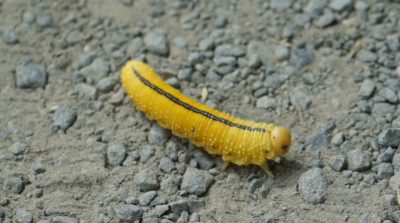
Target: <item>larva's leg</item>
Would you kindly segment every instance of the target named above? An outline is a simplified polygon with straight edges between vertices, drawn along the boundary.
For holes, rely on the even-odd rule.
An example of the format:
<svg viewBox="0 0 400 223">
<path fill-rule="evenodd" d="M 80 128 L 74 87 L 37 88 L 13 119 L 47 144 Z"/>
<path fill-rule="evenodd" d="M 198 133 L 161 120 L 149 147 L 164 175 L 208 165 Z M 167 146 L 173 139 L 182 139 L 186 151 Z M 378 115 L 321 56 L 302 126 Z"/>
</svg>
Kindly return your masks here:
<svg viewBox="0 0 400 223">
<path fill-rule="evenodd" d="M 272 177 L 274 176 L 267 163 L 266 161 L 265 164 L 261 165 L 260 166 L 260 167 L 268 176 Z"/>
<path fill-rule="evenodd" d="M 226 171 L 226 170 L 230 164 L 230 162 L 228 161 L 223 161 L 223 163 L 222 170 L 225 171 Z"/>
</svg>

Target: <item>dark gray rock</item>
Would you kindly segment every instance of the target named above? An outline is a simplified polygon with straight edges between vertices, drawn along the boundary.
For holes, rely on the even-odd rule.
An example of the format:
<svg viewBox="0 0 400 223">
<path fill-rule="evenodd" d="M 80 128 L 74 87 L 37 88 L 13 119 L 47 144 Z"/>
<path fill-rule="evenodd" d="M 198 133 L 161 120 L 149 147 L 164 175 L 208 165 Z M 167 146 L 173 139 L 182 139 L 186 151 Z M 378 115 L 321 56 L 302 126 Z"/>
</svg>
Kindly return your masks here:
<svg viewBox="0 0 400 223">
<path fill-rule="evenodd" d="M 350 9 L 352 5 L 352 0 L 333 0 L 329 5 L 330 8 L 338 12 L 340 12 L 344 10 Z"/>
<path fill-rule="evenodd" d="M 16 82 L 18 87 L 21 88 L 36 88 L 40 87 L 44 88 L 47 83 L 47 74 L 44 66 L 40 64 L 35 62 L 31 59 L 26 59 L 19 64 L 16 69 Z"/>
<path fill-rule="evenodd" d="M 155 152 L 155 150 L 154 146 L 150 145 L 145 145 L 141 151 L 140 152 L 140 160 L 142 163 L 146 163 L 150 158 L 154 156 Z"/>
<path fill-rule="evenodd" d="M 171 135 L 171 132 L 168 130 L 159 126 L 158 124 L 153 124 L 149 131 L 148 138 L 149 143 L 154 144 L 163 145 Z"/>
<path fill-rule="evenodd" d="M 373 107 L 371 112 L 373 117 L 377 120 L 384 119 L 386 120 L 387 115 L 392 115 L 395 110 L 396 106 L 391 104 L 385 103 L 374 103 Z"/>
<path fill-rule="evenodd" d="M 395 171 L 400 171 L 400 153 L 395 153 L 392 160 L 392 164 L 393 166 Z"/>
<path fill-rule="evenodd" d="M 22 18 L 23 22 L 29 25 L 32 25 L 35 21 L 36 17 L 34 13 L 27 11 L 26 10 L 23 14 Z"/>
<path fill-rule="evenodd" d="M 365 79 L 361 85 L 359 92 L 359 95 L 364 98 L 368 98 L 372 96 L 373 92 L 374 92 L 376 87 L 374 82 L 368 79 Z"/>
<path fill-rule="evenodd" d="M 211 51 L 213 50 L 215 46 L 215 42 L 210 38 L 205 38 L 207 39 L 202 39 L 199 43 L 199 49 L 202 51 Z"/>
<path fill-rule="evenodd" d="M 36 21 L 38 25 L 39 26 L 43 28 L 48 28 L 53 26 L 54 24 L 54 20 L 52 16 L 51 15 L 41 14 L 39 16 L 38 14 Z"/>
<path fill-rule="evenodd" d="M 159 217 L 160 217 L 164 215 L 169 209 L 169 205 L 157 205 L 156 207 L 155 205 L 154 212 L 158 218 Z"/>
<path fill-rule="evenodd" d="M 348 157 L 348 167 L 350 170 L 357 171 L 361 171 L 368 170 L 371 166 L 371 162 L 370 157 L 358 149 L 354 149 L 354 150 L 349 151 L 347 155 Z"/>
<path fill-rule="evenodd" d="M 97 83 L 96 88 L 99 92 L 106 93 L 110 92 L 118 82 L 118 80 L 113 77 L 109 77 L 102 79 Z"/>
<path fill-rule="evenodd" d="M 15 155 L 22 155 L 28 148 L 28 147 L 25 143 L 17 142 L 15 143 L 11 146 L 9 147 L 8 151 Z"/>
<path fill-rule="evenodd" d="M 12 28 L 7 28 L 3 30 L 3 41 L 7 44 L 14 44 L 18 42 L 18 40 L 16 34 Z"/>
<path fill-rule="evenodd" d="M 343 155 L 335 155 L 331 157 L 329 161 L 329 165 L 333 170 L 337 171 L 341 171 L 346 168 L 347 162 L 346 157 Z"/>
<path fill-rule="evenodd" d="M 359 50 L 357 54 L 357 58 L 363 62 L 367 63 L 371 63 L 375 62 L 378 58 L 377 54 L 368 50 L 362 49 L 360 50 Z"/>
<path fill-rule="evenodd" d="M 275 98 L 272 98 L 268 96 L 263 96 L 259 98 L 258 98 L 256 102 L 256 107 L 259 108 L 271 109 L 275 109 L 277 105 L 277 102 Z"/>
<path fill-rule="evenodd" d="M 331 124 L 321 131 L 315 135 L 311 137 L 307 140 L 307 148 L 311 150 L 312 151 L 318 151 L 322 149 L 329 149 L 330 147 L 330 142 L 329 138 L 330 138 L 333 131 L 336 127 L 336 125 L 335 123 L 331 123 Z"/>
<path fill-rule="evenodd" d="M 189 167 L 188 166 L 182 180 L 181 189 L 186 191 L 189 193 L 194 194 L 198 196 L 201 196 L 205 194 L 208 190 L 212 183 L 214 183 L 214 178 L 208 172 Z"/>
<path fill-rule="evenodd" d="M 33 170 L 35 174 L 39 174 L 45 172 L 46 168 L 45 170 L 45 167 L 44 167 L 42 162 L 37 162 L 32 165 L 32 170 Z"/>
<path fill-rule="evenodd" d="M 125 145 L 120 143 L 115 143 L 117 144 L 112 144 L 108 146 L 107 151 L 107 163 L 112 166 L 116 166 L 121 165 L 124 160 L 126 156 L 126 147 Z"/>
<path fill-rule="evenodd" d="M 159 56 L 163 56 L 167 57 L 169 54 L 169 48 L 166 36 L 167 35 L 163 32 L 157 31 L 150 31 L 145 35 L 144 40 L 145 45 L 149 52 Z"/>
<path fill-rule="evenodd" d="M 316 25 L 321 28 L 324 28 L 329 26 L 335 23 L 336 21 L 336 17 L 333 13 L 327 12 L 329 13 L 326 13 L 317 20 Z"/>
<path fill-rule="evenodd" d="M 325 7 L 327 3 L 327 0 L 310 0 L 304 9 L 304 12 L 311 16 L 311 17 L 315 17 L 323 12 L 323 10 Z"/>
<path fill-rule="evenodd" d="M 230 45 L 224 44 L 226 45 L 217 46 L 216 50 L 215 48 L 215 53 L 214 57 L 241 57 L 245 55 L 245 53 L 240 47 L 232 45 Z"/>
<path fill-rule="evenodd" d="M 390 147 L 386 149 L 383 153 L 378 156 L 377 161 L 379 163 L 391 163 L 394 155 L 395 154 L 395 150 Z"/>
<path fill-rule="evenodd" d="M 271 50 L 269 46 L 265 43 L 260 41 L 252 41 L 248 43 L 247 50 L 247 54 L 249 58 L 257 56 L 263 64 L 267 64 L 271 59 Z"/>
<path fill-rule="evenodd" d="M 53 127 L 55 130 L 60 129 L 64 131 L 65 131 L 71 126 L 72 126 L 75 121 L 77 117 L 77 115 L 76 111 L 70 108 L 64 107 L 60 107 L 54 112 L 53 119 Z"/>
<path fill-rule="evenodd" d="M 153 190 L 157 190 L 159 186 L 156 176 L 151 169 L 144 169 L 137 173 L 135 177 L 135 181 L 139 187 L 140 191 L 145 192 Z"/>
<path fill-rule="evenodd" d="M 228 23 L 228 18 L 224 16 L 218 16 L 216 19 L 214 24 L 216 28 L 224 28 Z"/>
<path fill-rule="evenodd" d="M 378 136 L 378 141 L 379 145 L 386 146 L 384 147 L 390 146 L 394 148 L 397 148 L 398 145 L 400 145 L 400 128 L 386 128 L 388 129 L 384 129 Z"/>
<path fill-rule="evenodd" d="M 383 97 L 387 102 L 392 103 L 396 103 L 398 102 L 398 98 L 395 92 L 389 88 L 385 87 L 386 88 L 382 88 L 379 92 L 379 96 Z"/>
<path fill-rule="evenodd" d="M 5 180 L 4 185 L 4 189 L 16 194 L 21 194 L 24 189 L 24 184 L 21 178 L 19 177 L 9 177 Z"/>
<path fill-rule="evenodd" d="M 72 217 L 64 216 L 54 216 L 51 222 L 52 223 L 78 223 L 78 219 Z"/>
<path fill-rule="evenodd" d="M 331 144 L 335 146 L 340 146 L 344 141 L 344 136 L 343 132 L 339 132 L 334 135 L 333 136 L 331 140 Z"/>
<path fill-rule="evenodd" d="M 173 169 L 175 169 L 174 163 L 168 158 L 167 157 L 163 157 L 163 159 L 162 157 L 159 163 L 159 166 L 160 170 L 166 173 L 171 173 Z"/>
<path fill-rule="evenodd" d="M 212 168 L 215 164 L 213 160 L 203 152 L 201 152 L 197 151 L 196 153 L 195 151 L 194 157 L 200 169 L 208 170 Z"/>
<path fill-rule="evenodd" d="M 174 175 L 169 175 L 161 181 L 161 190 L 165 192 L 165 193 L 169 195 L 174 194 L 178 191 L 178 187 L 181 182 L 181 179 Z"/>
<path fill-rule="evenodd" d="M 116 215 L 118 219 L 124 222 L 131 222 L 140 221 L 142 217 L 143 213 L 143 211 L 138 207 L 134 205 L 130 204 L 121 204 L 114 208 Z"/>
<path fill-rule="evenodd" d="M 29 223 L 33 222 L 33 215 L 25 209 L 19 208 L 16 212 L 16 216 L 17 222 L 22 223 Z"/>
<path fill-rule="evenodd" d="M 328 194 L 327 195 L 327 190 L 328 182 L 325 175 L 322 170 L 323 169 L 318 168 L 314 168 L 309 170 L 301 175 L 298 181 L 298 189 L 303 199 L 306 203 L 315 204 L 324 202 L 327 198 Z"/>
<path fill-rule="evenodd" d="M 391 51 L 394 52 L 398 52 L 400 49 L 400 35 L 398 34 L 391 34 L 393 35 L 388 35 L 386 38 L 386 44 Z"/>
<path fill-rule="evenodd" d="M 144 206 L 150 204 L 151 201 L 156 197 L 157 193 L 156 191 L 149 191 L 147 192 L 142 194 L 138 197 L 139 203 L 140 205 Z"/>
<path fill-rule="evenodd" d="M 184 200 L 180 200 L 173 202 L 169 203 L 170 208 L 171 212 L 177 215 L 179 215 L 184 211 L 190 212 L 189 211 L 190 208 L 188 202 Z"/>
<path fill-rule="evenodd" d="M 377 178 L 380 179 L 385 179 L 390 177 L 394 175 L 394 170 L 392 164 L 388 163 L 382 163 L 378 164 Z"/>
<path fill-rule="evenodd" d="M 290 59 L 291 63 L 299 67 L 303 67 L 313 62 L 315 55 L 313 51 L 313 50 L 305 48 L 297 48 L 293 50 L 292 51 Z"/>
</svg>

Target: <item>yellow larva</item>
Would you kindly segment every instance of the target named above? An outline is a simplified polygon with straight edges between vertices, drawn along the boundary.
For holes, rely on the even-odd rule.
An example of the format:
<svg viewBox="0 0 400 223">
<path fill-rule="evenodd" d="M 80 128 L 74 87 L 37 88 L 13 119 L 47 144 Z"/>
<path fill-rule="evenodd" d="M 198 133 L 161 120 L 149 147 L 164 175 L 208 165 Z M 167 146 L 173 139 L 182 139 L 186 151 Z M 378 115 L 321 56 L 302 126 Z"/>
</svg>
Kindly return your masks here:
<svg viewBox="0 0 400 223">
<path fill-rule="evenodd" d="M 155 120 L 163 127 L 170 129 L 176 135 L 180 137 L 186 138 L 197 146 L 205 148 L 211 154 L 215 154 L 222 155 L 225 167 L 231 162 L 238 165 L 259 165 L 267 174 L 272 175 L 267 164 L 267 160 L 275 160 L 284 154 L 290 146 L 291 142 L 291 134 L 286 128 L 280 127 L 273 124 L 262 123 L 239 119 L 204 105 L 186 96 L 163 81 L 156 73 L 153 69 L 146 64 L 138 61 L 129 61 L 122 70 L 121 78 L 123 86 L 134 103 L 139 110 L 144 112 L 149 119 Z"/>
</svg>

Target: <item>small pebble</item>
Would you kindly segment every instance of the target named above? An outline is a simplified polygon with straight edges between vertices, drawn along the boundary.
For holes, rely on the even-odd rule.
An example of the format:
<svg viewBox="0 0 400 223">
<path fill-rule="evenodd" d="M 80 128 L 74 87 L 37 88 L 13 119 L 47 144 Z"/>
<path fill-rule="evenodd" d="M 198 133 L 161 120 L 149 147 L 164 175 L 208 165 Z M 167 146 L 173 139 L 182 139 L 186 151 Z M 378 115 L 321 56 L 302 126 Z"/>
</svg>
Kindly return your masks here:
<svg viewBox="0 0 400 223">
<path fill-rule="evenodd" d="M 379 163 L 391 163 L 394 155 L 395 154 L 395 150 L 390 147 L 386 149 L 383 153 L 378 156 L 377 161 Z"/>
<path fill-rule="evenodd" d="M 167 40 L 166 35 L 164 32 L 156 31 L 150 31 L 145 35 L 144 40 L 145 45 L 149 52 L 159 56 L 163 56 L 165 57 L 169 55 L 169 49 Z"/>
<path fill-rule="evenodd" d="M 325 175 L 322 170 L 323 169 L 318 168 L 314 168 L 307 171 L 301 175 L 298 181 L 298 189 L 305 202 L 311 204 L 323 203 L 327 198 L 328 194 L 327 193 L 328 182 Z"/>
<path fill-rule="evenodd" d="M 363 81 L 360 88 L 359 95 L 364 98 L 368 98 L 373 95 L 372 94 L 374 91 L 376 87 L 374 82 L 368 79 L 367 79 Z"/>
<path fill-rule="evenodd" d="M 76 111 L 70 108 L 64 107 L 60 107 L 54 112 L 53 119 L 53 127 L 55 130 L 60 129 L 65 132 L 75 121 L 77 117 L 77 115 Z"/>
<path fill-rule="evenodd" d="M 387 128 L 389 129 L 384 129 L 378 136 L 378 143 L 383 146 L 387 147 L 388 146 L 392 146 L 390 147 L 397 148 L 400 144 L 400 128 Z"/>
<path fill-rule="evenodd" d="M 31 59 L 27 59 L 25 60 L 24 60 L 17 66 L 16 71 L 16 82 L 18 87 L 21 88 L 39 88 L 39 87 L 43 88 L 46 86 L 47 82 L 47 74 L 44 66 L 36 62 L 35 62 Z"/>
<path fill-rule="evenodd" d="M 124 144 L 118 143 L 116 144 L 112 144 L 107 147 L 107 161 L 109 165 L 116 166 L 121 165 L 124 160 L 125 160 L 126 154 L 126 147 Z"/>
<path fill-rule="evenodd" d="M 333 0 L 329 5 L 330 8 L 336 11 L 341 12 L 341 11 L 349 9 L 352 5 L 352 0 Z"/>
<path fill-rule="evenodd" d="M 268 96 L 262 96 L 261 98 L 257 99 L 256 103 L 256 107 L 259 108 L 271 109 L 275 109 L 277 105 L 276 99 Z"/>
<path fill-rule="evenodd" d="M 155 150 L 154 146 L 150 145 L 145 145 L 142 150 L 141 149 L 139 156 L 140 154 L 140 160 L 142 163 L 146 163 L 150 158 L 154 156 L 155 152 Z"/>
<path fill-rule="evenodd" d="M 184 200 L 180 200 L 173 202 L 169 203 L 170 208 L 172 212 L 173 213 L 179 215 L 184 211 L 189 211 L 189 207 L 190 209 L 188 202 Z"/>
<path fill-rule="evenodd" d="M 394 172 L 392 164 L 388 163 L 382 163 L 378 164 L 377 178 L 379 179 L 383 179 L 388 178 L 394 175 Z"/>
<path fill-rule="evenodd" d="M 6 44 L 14 44 L 18 42 L 18 41 L 15 31 L 11 28 L 7 28 L 3 30 L 3 39 Z"/>
<path fill-rule="evenodd" d="M 17 222 L 22 223 L 29 223 L 33 222 L 33 215 L 25 209 L 19 208 L 16 212 L 16 216 Z"/>
<path fill-rule="evenodd" d="M 368 170 L 371 166 L 371 162 L 370 157 L 362 152 L 358 149 L 354 149 L 347 153 L 348 159 L 348 167 L 350 170 L 357 171 L 361 171 Z"/>
<path fill-rule="evenodd" d="M 156 197 L 157 193 L 156 191 L 149 191 L 147 192 L 142 194 L 138 197 L 139 203 L 140 205 L 145 206 L 147 205 Z"/>
<path fill-rule="evenodd" d="M 214 182 L 214 178 L 208 172 L 189 167 L 188 167 L 182 179 L 181 189 L 198 196 L 202 196 L 207 192 L 209 188 Z"/>
<path fill-rule="evenodd" d="M 116 217 L 120 220 L 124 222 L 131 222 L 140 221 L 142 217 L 143 213 L 143 211 L 138 207 L 134 205 L 130 204 L 119 204 L 118 206 L 114 208 L 116 215 Z"/>
<path fill-rule="evenodd" d="M 329 166 L 334 170 L 339 172 L 343 170 L 346 167 L 347 163 L 346 157 L 342 155 L 335 155 L 331 157 L 329 161 Z"/>
<path fill-rule="evenodd" d="M 151 127 L 148 135 L 148 139 L 149 143 L 154 144 L 163 145 L 168 139 L 171 135 L 171 132 L 167 129 L 161 127 L 157 124 L 154 123 Z"/>
<path fill-rule="evenodd" d="M 139 187 L 140 191 L 145 192 L 155 190 L 157 190 L 159 186 L 157 179 L 155 175 L 152 170 L 148 169 L 143 169 L 138 173 L 137 173 L 135 177 L 135 181 Z"/>
<path fill-rule="evenodd" d="M 9 177 L 5 180 L 4 184 L 4 188 L 9 191 L 16 194 L 21 194 L 24 189 L 24 184 L 21 178 L 19 177 Z"/>
<path fill-rule="evenodd" d="M 162 157 L 159 163 L 159 166 L 160 170 L 166 173 L 171 173 L 173 169 L 175 169 L 174 163 L 168 158 L 167 157 L 163 157 L 163 159 Z"/>
</svg>

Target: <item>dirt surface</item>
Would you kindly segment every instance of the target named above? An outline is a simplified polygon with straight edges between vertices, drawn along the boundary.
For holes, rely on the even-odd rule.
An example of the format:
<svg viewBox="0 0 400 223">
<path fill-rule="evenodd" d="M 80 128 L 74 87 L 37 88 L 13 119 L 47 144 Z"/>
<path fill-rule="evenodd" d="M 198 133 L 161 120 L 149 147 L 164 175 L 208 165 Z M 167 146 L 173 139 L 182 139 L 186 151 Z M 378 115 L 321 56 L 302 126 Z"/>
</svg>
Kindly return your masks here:
<svg viewBox="0 0 400 223">
<path fill-rule="evenodd" d="M 398 107 L 400 96 L 400 5 L 398 1 L 302 0 L 235 1 L 79 0 L 0 0 L 0 90 L 0 222 L 298 222 L 398 222 L 400 218 L 396 190 L 400 185 L 400 156 L 396 152 L 400 142 L 400 112 Z M 160 128 L 138 112 L 125 94 L 119 79 L 119 71 L 129 59 L 140 59 L 154 67 L 166 81 L 200 102 L 203 89 L 208 91 L 206 104 L 243 118 L 278 124 L 289 128 L 293 135 L 293 145 L 280 163 L 270 163 L 275 177 L 269 177 L 256 166 L 232 166 L 223 172 L 221 157 L 213 156 Z"/>
</svg>

